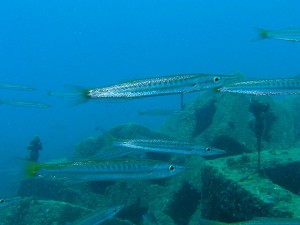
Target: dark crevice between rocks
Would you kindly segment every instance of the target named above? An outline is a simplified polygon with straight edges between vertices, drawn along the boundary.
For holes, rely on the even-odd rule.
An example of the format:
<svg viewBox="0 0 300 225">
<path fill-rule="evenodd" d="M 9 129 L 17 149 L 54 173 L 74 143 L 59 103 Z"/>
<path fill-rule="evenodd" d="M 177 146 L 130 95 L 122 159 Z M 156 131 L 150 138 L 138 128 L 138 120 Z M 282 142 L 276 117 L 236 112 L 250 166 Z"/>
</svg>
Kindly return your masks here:
<svg viewBox="0 0 300 225">
<path fill-rule="evenodd" d="M 200 134 L 210 126 L 211 124 L 216 111 L 216 108 L 215 101 L 211 101 L 204 107 L 200 108 L 195 111 L 195 116 L 196 124 L 195 129 L 193 133 L 193 138 L 197 137 Z"/>
<path fill-rule="evenodd" d="M 201 200 L 201 193 L 196 190 L 196 189 L 192 188 L 190 184 L 186 182 L 187 183 L 184 183 L 181 189 L 176 193 L 174 197 L 175 197 L 174 200 L 170 206 L 169 210 L 165 213 L 168 214 L 173 219 L 176 224 L 181 225 L 186 225 L 188 224 L 191 217 L 194 213 L 196 210 L 200 200 Z"/>
<path fill-rule="evenodd" d="M 227 136 L 223 135 L 215 138 L 213 142 L 212 141 L 211 146 L 222 149 L 226 151 L 226 156 L 236 155 L 247 152 L 252 152 L 235 140 Z"/>
<path fill-rule="evenodd" d="M 271 168 L 266 168 L 264 171 L 266 176 L 274 183 L 293 193 L 297 195 L 300 195 L 300 163 L 298 162 L 296 163 L 292 163 L 279 166 Z"/>
</svg>

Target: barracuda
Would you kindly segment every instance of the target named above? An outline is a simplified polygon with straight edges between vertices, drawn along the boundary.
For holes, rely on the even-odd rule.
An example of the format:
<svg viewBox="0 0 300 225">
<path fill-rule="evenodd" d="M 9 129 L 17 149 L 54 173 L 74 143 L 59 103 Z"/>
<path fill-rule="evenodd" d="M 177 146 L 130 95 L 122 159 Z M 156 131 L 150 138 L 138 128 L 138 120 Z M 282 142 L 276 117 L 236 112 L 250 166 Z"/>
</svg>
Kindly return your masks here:
<svg viewBox="0 0 300 225">
<path fill-rule="evenodd" d="M 10 197 L 12 198 L 8 198 L 0 199 L 0 208 L 4 208 L 16 202 L 17 202 L 23 198 L 19 197 Z"/>
<path fill-rule="evenodd" d="M 52 106 L 48 104 L 47 103 L 34 101 L 28 100 L 0 100 L 0 104 L 4 104 L 13 106 L 22 107 L 39 108 L 48 108 Z"/>
<path fill-rule="evenodd" d="M 192 144 L 188 142 L 173 141 L 156 139 L 130 139 L 132 140 L 120 141 L 113 141 L 112 146 L 115 148 L 120 148 L 124 150 L 128 150 L 144 152 L 151 152 L 171 154 L 175 154 L 194 155 L 205 157 L 221 154 L 227 153 L 223 150 L 206 146 L 196 145 Z"/>
<path fill-rule="evenodd" d="M 216 89 L 218 92 L 229 93 L 235 93 L 255 95 L 281 95 L 300 94 L 300 79 L 298 78 L 280 78 L 276 79 L 270 79 L 252 80 L 233 83 L 224 86 Z"/>
<path fill-rule="evenodd" d="M 19 85 L 14 84 L 10 84 L 0 83 L 0 89 L 18 90 L 21 91 L 33 91 L 38 89 L 32 87 Z"/>
<path fill-rule="evenodd" d="M 64 179 L 76 182 L 111 180 L 122 180 L 139 179 L 143 180 L 152 179 L 163 179 L 177 174 L 185 170 L 185 166 L 180 166 L 153 160 L 95 160 L 93 161 L 79 161 L 66 163 L 50 164 L 43 164 L 28 162 L 25 169 L 27 178 L 33 178 L 39 176 L 47 178 L 53 178 Z"/>
<path fill-rule="evenodd" d="M 138 114 L 141 116 L 163 116 L 178 115 L 182 115 L 183 113 L 183 111 L 182 110 L 168 109 L 158 109 L 156 110 L 139 111 L 138 110 Z"/>
<path fill-rule="evenodd" d="M 255 218 L 255 219 L 248 221 L 244 221 L 240 222 L 230 223 L 232 225 L 299 225 L 300 223 L 300 218 Z M 198 225 L 229 225 L 229 223 L 223 223 L 221 222 L 208 220 L 204 219 L 200 219 L 198 223 Z"/>
<path fill-rule="evenodd" d="M 261 39 L 274 39 L 287 41 L 296 42 L 300 42 L 300 29 L 298 28 L 291 29 L 277 30 L 268 30 L 257 28 L 258 31 Z"/>
<path fill-rule="evenodd" d="M 87 98 L 138 98 L 154 96 L 167 95 L 178 94 L 198 91 L 207 89 L 221 85 L 227 80 L 233 78 L 233 76 L 225 75 L 198 74 L 183 74 L 185 75 L 180 75 L 159 77 L 146 79 L 140 79 L 118 84 L 107 87 L 91 89 L 86 91 L 85 94 Z"/>
<path fill-rule="evenodd" d="M 73 225 L 98 225 L 112 218 L 124 208 L 124 205 L 120 205 L 115 207 L 100 211 L 96 211 L 92 213 L 87 215 L 80 219 L 70 224 Z"/>
<path fill-rule="evenodd" d="M 48 96 L 56 96 L 66 98 L 71 98 L 75 100 L 72 105 L 76 105 L 89 101 L 87 100 L 95 99 L 103 101 L 111 101 L 111 102 L 123 100 L 151 97 L 159 96 L 181 94 L 181 108 L 183 108 L 183 94 L 193 92 L 208 90 L 220 87 L 225 84 L 228 80 L 235 79 L 241 75 L 227 75 L 205 74 L 183 74 L 181 75 L 165 76 L 153 78 L 139 79 L 104 87 L 96 88 L 84 88 L 76 86 L 68 86 L 73 89 L 73 93 L 58 93 L 49 91 Z"/>
<path fill-rule="evenodd" d="M 138 98 L 167 95 L 181 94 L 209 89 L 215 87 L 217 87 L 223 84 L 230 79 L 236 78 L 236 76 L 230 75 L 197 74 L 186 74 L 180 75 L 158 77 L 154 78 L 143 79 L 139 79 L 110 86 L 106 87 L 90 89 L 83 90 L 81 93 L 82 97 L 86 99 L 123 99 Z"/>
</svg>

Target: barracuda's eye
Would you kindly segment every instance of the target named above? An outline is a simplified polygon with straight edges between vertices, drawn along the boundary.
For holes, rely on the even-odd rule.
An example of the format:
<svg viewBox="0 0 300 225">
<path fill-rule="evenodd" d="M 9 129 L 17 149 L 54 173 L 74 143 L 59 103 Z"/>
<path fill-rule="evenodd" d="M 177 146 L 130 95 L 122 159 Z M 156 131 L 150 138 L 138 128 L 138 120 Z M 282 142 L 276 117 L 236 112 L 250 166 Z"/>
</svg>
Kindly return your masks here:
<svg viewBox="0 0 300 225">
<path fill-rule="evenodd" d="M 2 199 L 0 199 L 0 203 L 4 203 L 4 200 Z"/>
<path fill-rule="evenodd" d="M 175 170 L 175 168 L 172 164 L 171 166 L 170 164 L 169 169 L 171 171 Z"/>
<path fill-rule="evenodd" d="M 204 150 L 207 152 L 210 152 L 211 150 L 212 149 L 208 147 Z"/>
<path fill-rule="evenodd" d="M 220 77 L 214 77 L 213 80 L 214 83 L 216 83 L 220 81 Z"/>
<path fill-rule="evenodd" d="M 113 211 L 115 213 L 117 211 L 116 207 Z"/>
</svg>

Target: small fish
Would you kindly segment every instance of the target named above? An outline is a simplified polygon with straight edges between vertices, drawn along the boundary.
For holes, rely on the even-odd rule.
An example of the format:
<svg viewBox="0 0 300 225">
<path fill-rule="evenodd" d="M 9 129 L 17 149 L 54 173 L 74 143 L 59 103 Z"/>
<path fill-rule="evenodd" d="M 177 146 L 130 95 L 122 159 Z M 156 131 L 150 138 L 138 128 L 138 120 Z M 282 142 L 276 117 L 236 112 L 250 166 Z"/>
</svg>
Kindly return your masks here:
<svg viewBox="0 0 300 225">
<path fill-rule="evenodd" d="M 139 98 L 159 96 L 168 95 L 181 94 L 206 90 L 223 85 L 227 81 L 231 79 L 236 78 L 236 76 L 232 75 L 199 74 L 182 74 L 184 75 L 165 76 L 153 78 L 139 79 L 134 80 L 113 85 L 105 87 L 88 89 L 76 87 L 78 94 L 76 96 L 80 98 L 78 103 L 81 103 L 91 99 L 111 100 L 115 101 L 118 100 L 122 100 Z"/>
<path fill-rule="evenodd" d="M 68 92 L 70 93 L 62 92 L 57 92 L 47 91 L 47 95 L 49 96 L 53 96 L 63 98 L 74 98 L 78 97 L 78 93 L 74 92 Z M 81 90 L 83 89 L 76 86 L 73 88 L 76 90 Z"/>
<path fill-rule="evenodd" d="M 300 29 L 298 28 L 293 29 L 275 30 L 269 30 L 261 29 L 257 28 L 259 35 L 261 39 L 274 39 L 287 41 L 294 42 L 300 42 Z"/>
<path fill-rule="evenodd" d="M 31 91 L 38 90 L 32 87 L 24 86 L 19 85 L 11 84 L 0 83 L 0 89 L 18 90 L 21 91 Z"/>
<path fill-rule="evenodd" d="M 21 199 L 23 198 L 20 197 L 10 197 L 12 198 L 8 198 L 0 199 L 0 208 L 3 208 L 8 206 L 20 200 Z"/>
<path fill-rule="evenodd" d="M 230 225 L 228 224 L 235 225 L 299 225 L 300 223 L 300 218 L 255 218 L 255 219 L 247 221 L 238 222 L 232 223 L 224 223 L 216 221 L 213 221 L 205 219 L 200 219 L 198 225 Z"/>
<path fill-rule="evenodd" d="M 181 115 L 183 111 L 182 110 L 168 109 L 170 110 L 166 109 L 158 109 L 156 110 L 139 111 L 138 110 L 138 114 L 141 116 L 164 116 L 177 115 Z"/>
<path fill-rule="evenodd" d="M 186 142 L 175 141 L 156 139 L 132 139 L 123 141 L 117 140 L 118 141 L 113 141 L 112 146 L 114 148 L 120 148 L 124 150 L 132 149 L 132 151 L 152 152 L 159 153 L 174 154 L 178 154 L 200 156 L 204 157 L 222 154 L 227 153 L 223 150 L 211 147 L 191 144 L 192 143 Z"/>
<path fill-rule="evenodd" d="M 251 80 L 232 83 L 225 85 L 222 87 L 215 89 L 219 92 L 226 93 L 236 93 L 254 95 L 283 95 L 300 94 L 300 78 L 296 77 L 297 78 L 287 78 L 267 79 Z"/>
<path fill-rule="evenodd" d="M 170 177 L 179 173 L 187 169 L 183 166 L 180 166 L 153 160 L 127 160 L 98 160 L 80 161 L 52 164 L 44 164 L 24 161 L 25 171 L 26 178 L 41 177 L 59 179 L 64 179 L 76 182 L 115 180 L 129 180 L 133 179 L 135 180 L 142 179 L 140 180 L 161 179 Z"/>
<path fill-rule="evenodd" d="M 118 206 L 104 210 L 98 211 L 96 211 L 83 217 L 76 221 L 70 224 L 73 225 L 98 225 L 112 218 L 121 211 L 124 207 L 124 205 L 120 205 Z"/>
<path fill-rule="evenodd" d="M 14 106 L 23 107 L 40 108 L 45 108 L 52 107 L 49 104 L 41 102 L 26 100 L 0 100 L 0 104 L 4 104 Z"/>
</svg>

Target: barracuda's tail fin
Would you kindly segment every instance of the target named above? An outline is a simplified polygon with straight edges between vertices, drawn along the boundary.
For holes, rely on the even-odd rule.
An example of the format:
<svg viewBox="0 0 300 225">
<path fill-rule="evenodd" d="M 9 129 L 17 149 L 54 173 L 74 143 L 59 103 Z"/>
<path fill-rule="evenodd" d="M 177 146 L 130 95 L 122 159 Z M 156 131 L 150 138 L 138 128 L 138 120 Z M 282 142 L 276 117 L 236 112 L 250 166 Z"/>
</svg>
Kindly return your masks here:
<svg viewBox="0 0 300 225">
<path fill-rule="evenodd" d="M 89 159 L 94 160 L 104 160 L 117 158 L 121 158 L 133 152 L 130 149 L 122 148 L 122 140 L 118 139 L 113 136 L 108 132 L 104 130 L 102 135 L 100 139 L 102 143 L 101 147 L 97 152 L 97 153 L 90 157 L 89 158 Z"/>
<path fill-rule="evenodd" d="M 39 163 L 38 163 L 24 159 L 19 159 L 22 167 L 21 179 L 23 180 L 30 179 L 37 177 L 38 173 L 38 172 L 42 167 L 43 169 L 43 164 Z"/>
<path fill-rule="evenodd" d="M 256 31 L 257 31 L 258 35 L 253 41 L 257 41 L 267 39 L 269 38 L 269 31 L 264 29 L 255 27 Z"/>
<path fill-rule="evenodd" d="M 66 85 L 64 86 L 71 90 L 68 92 L 57 92 L 47 91 L 47 95 L 50 96 L 60 97 L 63 98 L 67 99 L 71 99 L 74 101 L 68 106 L 74 106 L 87 102 L 90 98 L 88 95 L 88 91 L 89 89 L 84 87 L 73 85 Z"/>
<path fill-rule="evenodd" d="M 119 142 L 118 141 L 118 139 L 116 138 L 107 131 L 103 130 L 102 136 L 104 144 L 104 148 L 108 149 L 112 149 L 114 147 L 115 143 Z"/>
</svg>

